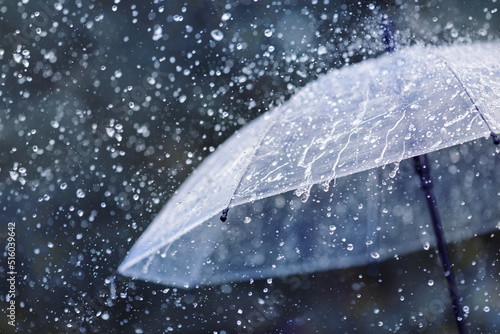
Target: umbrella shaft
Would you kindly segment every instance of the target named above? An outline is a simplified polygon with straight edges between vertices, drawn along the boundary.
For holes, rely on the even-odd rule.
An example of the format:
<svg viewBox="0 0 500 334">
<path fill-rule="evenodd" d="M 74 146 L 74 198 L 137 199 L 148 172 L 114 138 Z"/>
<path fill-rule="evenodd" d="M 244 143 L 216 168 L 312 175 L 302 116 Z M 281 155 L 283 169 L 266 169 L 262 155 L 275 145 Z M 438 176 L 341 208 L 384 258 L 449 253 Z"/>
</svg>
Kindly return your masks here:
<svg viewBox="0 0 500 334">
<path fill-rule="evenodd" d="M 427 155 L 422 155 L 420 156 L 414 157 L 415 168 L 421 179 L 421 184 L 426 196 L 428 206 L 436 238 L 438 251 L 443 265 L 445 276 L 447 280 L 450 293 L 453 302 L 453 306 L 460 334 L 467 333 L 465 325 L 465 322 L 457 287 L 446 245 L 444 234 L 436 202 L 432 188 L 432 183 L 430 175 L 430 165 Z"/>
</svg>

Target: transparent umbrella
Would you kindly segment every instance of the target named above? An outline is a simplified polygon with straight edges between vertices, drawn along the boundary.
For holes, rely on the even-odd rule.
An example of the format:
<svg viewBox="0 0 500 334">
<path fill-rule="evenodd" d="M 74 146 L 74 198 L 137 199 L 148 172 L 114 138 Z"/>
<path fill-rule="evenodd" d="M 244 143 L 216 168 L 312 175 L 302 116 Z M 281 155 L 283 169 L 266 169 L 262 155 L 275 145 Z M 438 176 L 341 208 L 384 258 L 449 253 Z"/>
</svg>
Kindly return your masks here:
<svg viewBox="0 0 500 334">
<path fill-rule="evenodd" d="M 435 191 L 448 241 L 457 241 L 499 228 L 500 214 L 500 175 L 498 149 L 484 138 L 500 131 L 500 42 L 483 42 L 440 47 L 414 46 L 338 70 L 333 70 L 306 86 L 285 103 L 271 110 L 238 131 L 201 164 L 178 190 L 132 248 L 118 270 L 120 274 L 157 283 L 185 288 L 350 267 L 390 258 L 434 245 L 434 239 L 425 197 L 419 190 L 420 181 L 413 172 L 413 165 L 407 159 L 429 153 L 436 185 Z"/>
</svg>

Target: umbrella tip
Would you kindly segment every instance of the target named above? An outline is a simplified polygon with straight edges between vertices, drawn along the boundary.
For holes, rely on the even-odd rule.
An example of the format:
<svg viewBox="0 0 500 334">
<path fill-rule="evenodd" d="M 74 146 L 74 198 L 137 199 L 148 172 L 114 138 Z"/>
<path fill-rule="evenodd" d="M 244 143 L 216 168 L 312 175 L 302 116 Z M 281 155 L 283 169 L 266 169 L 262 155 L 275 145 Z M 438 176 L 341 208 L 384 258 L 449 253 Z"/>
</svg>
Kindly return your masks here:
<svg viewBox="0 0 500 334">
<path fill-rule="evenodd" d="M 500 143 L 500 139 L 498 135 L 496 133 L 492 132 L 491 134 L 492 140 L 493 138 L 493 142 L 495 145 L 499 145 Z"/>
<path fill-rule="evenodd" d="M 222 211 L 222 215 L 220 216 L 220 220 L 223 222 L 225 222 L 227 219 L 229 208 L 229 207 L 227 208 Z"/>
</svg>

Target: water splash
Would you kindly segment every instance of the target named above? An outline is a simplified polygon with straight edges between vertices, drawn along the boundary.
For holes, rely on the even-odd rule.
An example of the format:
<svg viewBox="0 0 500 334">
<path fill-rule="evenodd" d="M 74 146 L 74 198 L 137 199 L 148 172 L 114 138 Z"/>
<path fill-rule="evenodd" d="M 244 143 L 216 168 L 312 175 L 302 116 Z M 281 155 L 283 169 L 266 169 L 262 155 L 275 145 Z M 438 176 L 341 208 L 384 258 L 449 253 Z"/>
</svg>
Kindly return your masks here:
<svg viewBox="0 0 500 334">
<path fill-rule="evenodd" d="M 312 185 L 304 185 L 295 190 L 294 194 L 298 197 L 300 197 L 302 202 L 304 203 L 308 200 L 310 196 L 310 192 L 312 187 Z"/>
<path fill-rule="evenodd" d="M 328 192 L 330 188 L 330 181 L 328 180 L 329 181 L 325 181 L 320 184 L 321 185 L 324 192 Z"/>
</svg>

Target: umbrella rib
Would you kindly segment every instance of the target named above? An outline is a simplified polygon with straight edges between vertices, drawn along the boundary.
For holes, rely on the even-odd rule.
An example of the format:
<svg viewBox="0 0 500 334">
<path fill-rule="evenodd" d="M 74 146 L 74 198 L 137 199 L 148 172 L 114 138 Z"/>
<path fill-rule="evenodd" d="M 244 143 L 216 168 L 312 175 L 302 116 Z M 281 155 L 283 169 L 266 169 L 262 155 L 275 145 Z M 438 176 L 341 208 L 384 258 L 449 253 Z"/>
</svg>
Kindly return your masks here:
<svg viewBox="0 0 500 334">
<path fill-rule="evenodd" d="M 460 79 L 456 72 L 453 69 L 446 61 L 443 57 L 437 55 L 437 57 L 441 58 L 445 66 L 449 69 L 464 91 L 474 107 L 488 128 L 491 136 L 495 145 L 499 145 L 500 143 L 500 138 L 492 129 L 490 125 L 481 111 L 473 98 L 462 81 Z"/>
<path fill-rule="evenodd" d="M 250 167 L 252 159 L 247 159 L 248 163 L 245 170 L 241 175 L 240 179 L 233 193 L 227 206 L 222 212 L 220 219 L 224 223 L 227 219 L 228 214 L 231 204 L 233 203 L 235 194 L 237 193 L 241 186 L 243 178 L 247 173 Z M 267 135 L 270 131 L 274 123 L 273 121 L 270 121 L 268 127 L 264 133 L 253 153 L 252 158 L 256 156 L 260 148 L 263 141 L 266 137 Z M 281 109 L 279 112 L 276 112 L 277 115 L 282 113 Z M 277 116 L 273 117 L 276 118 Z"/>
</svg>

